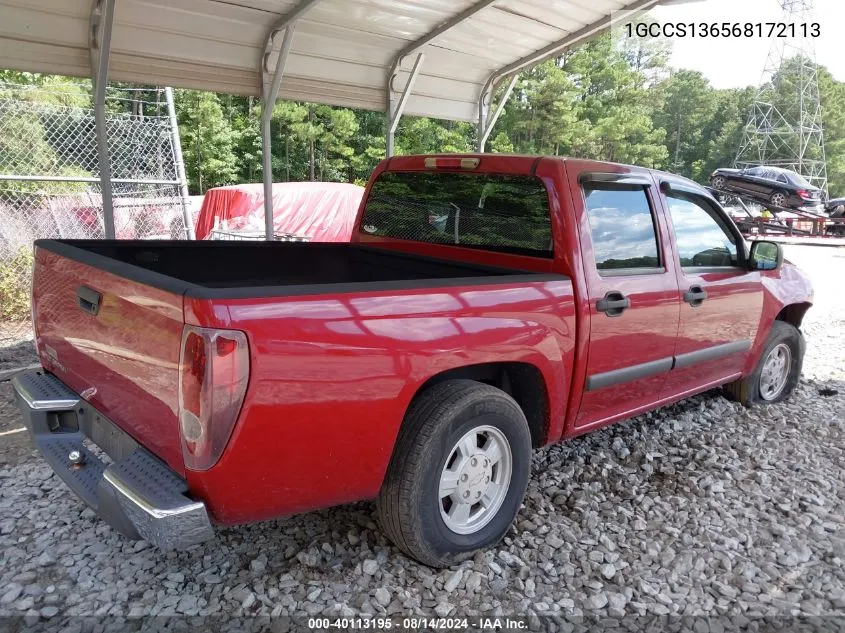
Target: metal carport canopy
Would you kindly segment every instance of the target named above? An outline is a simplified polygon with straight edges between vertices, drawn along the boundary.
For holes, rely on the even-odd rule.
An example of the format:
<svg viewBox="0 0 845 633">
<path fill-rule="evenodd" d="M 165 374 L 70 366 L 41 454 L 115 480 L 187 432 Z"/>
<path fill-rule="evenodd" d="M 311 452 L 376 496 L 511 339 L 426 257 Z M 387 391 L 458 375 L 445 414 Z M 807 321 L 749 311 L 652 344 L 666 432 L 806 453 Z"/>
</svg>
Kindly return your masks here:
<svg viewBox="0 0 845 633">
<path fill-rule="evenodd" d="M 519 70 L 525 69 L 608 28 L 612 11 L 650 8 L 661 0 L 96 0 L 51 0 L 0 0 L 0 68 L 94 78 L 95 108 L 102 116 L 105 79 L 261 96 L 264 103 L 272 105 L 277 97 L 388 112 L 388 156 L 393 152 L 393 133 L 402 113 L 477 122 L 480 151 L 501 109 L 490 104 L 496 87 L 505 86 L 503 104 Z M 105 206 L 111 207 L 107 151 L 100 151 Z M 265 150 L 269 150 L 269 115 L 262 122 Z M 99 133 L 105 121 L 100 116 Z"/>
</svg>

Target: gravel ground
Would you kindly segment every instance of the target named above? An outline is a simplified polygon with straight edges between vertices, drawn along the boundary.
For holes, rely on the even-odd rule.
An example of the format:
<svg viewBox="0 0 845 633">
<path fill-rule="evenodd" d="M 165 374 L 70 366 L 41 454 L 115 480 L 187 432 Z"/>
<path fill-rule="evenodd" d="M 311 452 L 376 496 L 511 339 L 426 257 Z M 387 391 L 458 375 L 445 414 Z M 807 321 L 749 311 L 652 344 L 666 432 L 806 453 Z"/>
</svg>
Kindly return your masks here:
<svg viewBox="0 0 845 633">
<path fill-rule="evenodd" d="M 556 614 L 618 618 L 642 615 L 673 615 L 748 618 L 752 625 L 764 616 L 827 615 L 816 624 L 839 631 L 845 622 L 845 504 L 843 440 L 845 395 L 845 298 L 840 290 L 845 269 L 845 249 L 789 247 L 787 256 L 810 272 L 816 285 L 817 303 L 804 324 L 808 345 L 804 379 L 788 403 L 749 411 L 712 392 L 537 453 L 524 510 L 501 545 L 455 568 L 437 572 L 406 559 L 376 529 L 373 504 L 361 503 L 254 526 L 221 530 L 217 541 L 180 553 L 158 551 L 118 536 L 70 493 L 35 454 L 14 412 L 8 382 L 0 387 L 0 615 L 17 615 L 36 628 L 65 623 L 73 630 L 84 628 L 74 616 L 172 614 L 285 615 L 422 614 L 448 616 Z M 720 631 L 720 620 L 686 620 L 690 631 Z"/>
<path fill-rule="evenodd" d="M 27 322 L 0 322 L 0 374 L 5 370 L 11 369 L 38 362 L 34 347 L 31 323 Z"/>
</svg>

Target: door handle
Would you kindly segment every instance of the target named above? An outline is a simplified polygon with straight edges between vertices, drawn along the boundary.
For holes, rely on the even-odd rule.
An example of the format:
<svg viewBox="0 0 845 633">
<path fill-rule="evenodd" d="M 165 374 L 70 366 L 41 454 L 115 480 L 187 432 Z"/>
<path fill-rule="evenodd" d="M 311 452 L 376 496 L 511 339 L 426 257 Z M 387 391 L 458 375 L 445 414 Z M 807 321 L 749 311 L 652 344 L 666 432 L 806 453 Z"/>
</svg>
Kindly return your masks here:
<svg viewBox="0 0 845 633">
<path fill-rule="evenodd" d="M 77 291 L 78 304 L 81 309 L 92 316 L 96 316 L 98 313 L 102 296 L 100 293 L 85 286 L 80 286 Z"/>
<path fill-rule="evenodd" d="M 616 291 L 612 291 L 607 293 L 603 299 L 597 301 L 596 307 L 599 312 L 604 312 L 607 316 L 612 317 L 620 316 L 625 310 L 630 307 L 630 299 L 624 296 L 621 292 Z"/>
<path fill-rule="evenodd" d="M 689 303 L 692 307 L 700 306 L 708 296 L 707 292 L 700 286 L 696 285 L 691 287 L 683 296 L 685 302 Z"/>
</svg>

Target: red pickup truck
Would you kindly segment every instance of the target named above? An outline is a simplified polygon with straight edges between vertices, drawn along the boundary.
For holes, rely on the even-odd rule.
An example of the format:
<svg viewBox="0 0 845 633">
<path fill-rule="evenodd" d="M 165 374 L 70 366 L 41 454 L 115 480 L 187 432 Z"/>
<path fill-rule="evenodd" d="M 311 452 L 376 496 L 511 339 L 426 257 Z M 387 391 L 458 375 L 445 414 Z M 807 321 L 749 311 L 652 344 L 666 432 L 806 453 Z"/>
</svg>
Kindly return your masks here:
<svg viewBox="0 0 845 633">
<path fill-rule="evenodd" d="M 372 176 L 359 212 L 358 230 L 351 244 L 210 242 L 36 241 L 33 320 L 43 370 L 19 375 L 14 381 L 23 415 L 43 456 L 69 486 L 122 534 L 180 548 L 213 536 L 213 526 L 252 522 L 363 499 L 376 499 L 381 526 L 401 550 L 428 565 L 449 564 L 502 539 L 520 507 L 530 473 L 531 449 L 553 443 L 721 385 L 744 404 L 773 404 L 790 395 L 799 377 L 805 344 L 798 328 L 813 299 L 810 283 L 773 242 L 747 243 L 708 191 L 681 177 L 636 167 L 552 157 L 453 155 L 396 157 L 382 162 Z"/>
</svg>

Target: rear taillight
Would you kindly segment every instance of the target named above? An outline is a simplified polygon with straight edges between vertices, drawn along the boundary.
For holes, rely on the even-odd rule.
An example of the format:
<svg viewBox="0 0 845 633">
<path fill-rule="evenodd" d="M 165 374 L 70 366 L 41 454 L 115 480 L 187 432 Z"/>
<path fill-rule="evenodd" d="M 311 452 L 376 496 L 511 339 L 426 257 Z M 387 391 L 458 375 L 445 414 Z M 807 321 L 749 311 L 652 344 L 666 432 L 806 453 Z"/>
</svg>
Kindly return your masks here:
<svg viewBox="0 0 845 633">
<path fill-rule="evenodd" d="M 803 199 L 812 199 L 813 195 L 811 191 L 805 190 L 797 190 L 797 195 Z"/>
<path fill-rule="evenodd" d="M 249 374 L 249 352 L 245 334 L 237 331 L 185 326 L 183 331 L 179 370 L 179 415 L 180 431 L 185 467 L 194 470 L 208 470 L 218 461 L 230 437 L 244 400 Z"/>
</svg>

